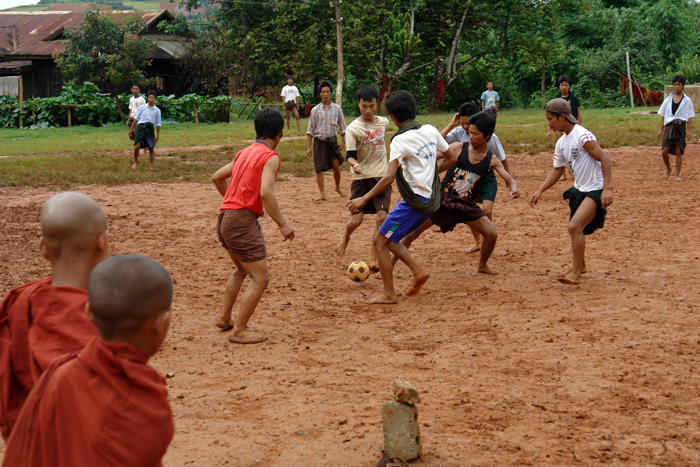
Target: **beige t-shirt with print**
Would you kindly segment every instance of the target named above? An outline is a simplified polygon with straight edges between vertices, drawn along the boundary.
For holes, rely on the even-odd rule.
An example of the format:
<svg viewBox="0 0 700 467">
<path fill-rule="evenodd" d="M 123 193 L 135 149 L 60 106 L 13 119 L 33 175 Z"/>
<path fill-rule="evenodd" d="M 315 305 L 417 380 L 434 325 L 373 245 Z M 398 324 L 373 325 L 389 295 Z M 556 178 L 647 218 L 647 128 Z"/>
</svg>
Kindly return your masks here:
<svg viewBox="0 0 700 467">
<path fill-rule="evenodd" d="M 352 180 L 358 180 L 370 178 L 382 177 L 386 172 L 388 165 L 388 160 L 385 142 L 386 130 L 390 121 L 385 117 L 375 116 L 374 123 L 366 123 L 360 117 L 348 125 L 346 132 L 346 150 L 357 152 L 357 160 L 362 169 L 362 174 L 356 174 L 351 168 Z"/>
</svg>

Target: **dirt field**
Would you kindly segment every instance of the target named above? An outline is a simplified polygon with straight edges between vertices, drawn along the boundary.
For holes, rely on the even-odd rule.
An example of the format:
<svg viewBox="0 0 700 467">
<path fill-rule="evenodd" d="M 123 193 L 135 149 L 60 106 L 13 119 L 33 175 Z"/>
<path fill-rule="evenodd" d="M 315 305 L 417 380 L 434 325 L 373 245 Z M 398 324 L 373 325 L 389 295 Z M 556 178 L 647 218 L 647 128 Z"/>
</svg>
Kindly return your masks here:
<svg viewBox="0 0 700 467">
<path fill-rule="evenodd" d="M 690 145 L 680 183 L 661 178 L 662 165 L 658 148 L 608 150 L 613 162 L 614 201 L 604 229 L 587 238 L 587 273 L 581 286 L 560 285 L 555 279 L 569 268 L 568 207 L 560 196 L 573 182 L 561 182 L 544 195 L 537 209 L 529 208 L 527 199 L 551 169 L 551 154 L 512 156 L 509 163 L 524 197 L 511 201 L 502 182 L 495 207 L 495 224 L 500 236 L 490 264 L 502 273 L 494 277 L 476 274 L 477 256 L 464 254 L 472 239 L 463 226 L 444 236 L 432 229 L 412 249 L 433 275 L 419 296 L 405 297 L 411 276 L 402 264 L 397 269 L 398 306 L 369 306 L 365 300 L 379 294 L 382 282 L 374 278 L 357 285 L 344 275 L 350 261 L 368 258 L 373 216 L 355 234 L 344 258 L 332 254 L 348 216 L 344 200 L 333 195 L 328 202 L 317 202 L 315 179 L 285 175 L 275 188 L 284 214 L 297 233 L 294 242 L 284 242 L 270 217 L 262 217 L 272 280 L 250 325 L 272 337 L 258 346 L 235 346 L 214 327 L 231 264 L 213 233 L 220 198 L 212 185 L 186 184 L 80 188 L 99 202 L 109 216 L 113 254 L 138 253 L 155 258 L 167 267 L 176 282 L 173 326 L 164 347 L 150 362 L 162 374 L 175 373 L 167 382 L 177 430 L 164 462 L 166 466 L 374 466 L 384 456 L 380 404 L 391 398 L 392 379 L 400 377 L 415 383 L 423 400 L 418 411 L 425 455 L 414 466 L 588 465 L 681 466 L 700 465 L 700 315 L 698 273 L 700 266 L 699 145 Z M 37 253 L 39 207 L 52 193 L 45 189 L 0 189 L 0 293 L 48 274 L 50 269 Z"/>
</svg>

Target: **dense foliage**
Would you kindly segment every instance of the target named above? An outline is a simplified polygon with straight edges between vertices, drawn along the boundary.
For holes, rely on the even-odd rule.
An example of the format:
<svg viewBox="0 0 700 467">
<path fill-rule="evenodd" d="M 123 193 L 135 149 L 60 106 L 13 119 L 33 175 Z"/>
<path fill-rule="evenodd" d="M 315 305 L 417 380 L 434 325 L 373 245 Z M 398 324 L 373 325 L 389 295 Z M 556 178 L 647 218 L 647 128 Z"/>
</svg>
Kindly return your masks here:
<svg viewBox="0 0 700 467">
<path fill-rule="evenodd" d="M 21 113 L 16 96 L 0 96 L 0 128 L 18 127 L 22 117 L 24 127 L 39 128 L 68 125 L 68 108 L 71 108 L 71 125 L 87 124 L 97 126 L 121 121 L 114 99 L 110 94 L 101 93 L 98 87 L 89 81 L 79 85 L 67 84 L 59 97 L 35 98 L 24 101 Z M 230 106 L 236 103 L 226 96 L 206 97 L 193 94 L 177 97 L 173 96 L 159 96 L 156 101 L 165 122 L 194 122 L 193 102 L 197 107 L 199 122 L 228 121 Z M 127 93 L 116 96 L 122 109 L 126 109 L 132 94 Z"/>
<path fill-rule="evenodd" d="M 54 57 L 57 65 L 69 82 L 78 83 L 86 81 L 104 82 L 116 100 L 116 86 L 125 82 L 149 83 L 143 70 L 150 64 L 148 56 L 154 47 L 152 39 L 138 36 L 146 28 L 140 14 L 117 15 L 108 10 L 99 10 L 94 4 L 83 13 L 83 21 L 75 31 L 65 31 L 67 41 L 65 50 Z M 123 119 L 122 112 L 118 105 L 117 110 Z"/>
<path fill-rule="evenodd" d="M 504 108 L 537 106 L 558 92 L 554 83 L 559 74 L 568 74 L 574 79 L 574 88 L 584 107 L 614 107 L 629 105 L 629 99 L 619 95 L 620 75 L 626 73 L 625 52 L 629 51 L 633 77 L 651 90 L 660 90 L 677 71 L 687 74 L 689 84 L 700 79 L 700 34 L 700 4 L 691 0 L 376 0 L 372 1 L 348 0 L 342 3 L 345 78 L 344 85 L 348 112 L 354 110 L 353 97 L 355 87 L 379 82 L 385 76 L 388 90 L 402 88 L 416 93 L 421 111 L 452 110 L 465 100 L 479 101 L 487 79 L 494 79 Z M 293 74 L 307 101 L 315 101 L 319 81 L 336 78 L 336 31 L 334 7 L 327 1 L 315 0 L 262 1 L 258 2 L 223 2 L 198 23 L 198 35 L 185 62 L 184 73 L 191 77 L 192 91 L 209 94 L 233 92 L 253 94 L 264 88 L 284 85 L 286 74 Z M 188 7 L 200 6 L 200 0 L 187 0 Z M 441 85 L 445 88 L 443 105 L 439 105 Z"/>
</svg>

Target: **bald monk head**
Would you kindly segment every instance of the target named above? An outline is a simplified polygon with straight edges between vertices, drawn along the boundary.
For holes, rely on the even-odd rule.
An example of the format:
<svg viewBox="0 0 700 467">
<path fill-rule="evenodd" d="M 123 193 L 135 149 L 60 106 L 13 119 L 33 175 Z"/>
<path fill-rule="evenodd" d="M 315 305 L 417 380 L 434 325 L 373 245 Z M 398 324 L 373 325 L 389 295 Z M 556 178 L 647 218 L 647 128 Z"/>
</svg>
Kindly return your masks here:
<svg viewBox="0 0 700 467">
<path fill-rule="evenodd" d="M 171 278 L 169 274 L 158 262 L 139 255 L 123 255 L 110 258 L 97 265 L 90 276 L 88 287 L 89 300 L 85 310 L 96 325 L 100 339 L 112 342 L 129 342 L 151 357 L 156 353 L 166 336 L 170 325 L 170 313 L 173 291 Z"/>
<path fill-rule="evenodd" d="M 53 264 L 53 273 L 52 286 L 71 286 L 86 290 L 89 276 L 94 266 L 109 255 L 107 220 L 102 210 L 96 202 L 84 194 L 72 192 L 65 192 L 52 197 L 43 205 L 40 216 L 42 236 L 40 243 L 40 250 L 43 257 Z"/>
</svg>

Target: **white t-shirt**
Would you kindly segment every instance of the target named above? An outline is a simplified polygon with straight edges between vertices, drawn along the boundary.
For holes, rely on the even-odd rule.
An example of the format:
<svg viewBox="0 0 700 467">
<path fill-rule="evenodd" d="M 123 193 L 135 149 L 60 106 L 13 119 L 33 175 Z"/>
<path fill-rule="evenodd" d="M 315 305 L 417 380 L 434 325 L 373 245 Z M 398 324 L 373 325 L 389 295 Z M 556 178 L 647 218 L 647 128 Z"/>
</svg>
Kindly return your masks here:
<svg viewBox="0 0 700 467">
<path fill-rule="evenodd" d="M 129 105 L 130 114 L 129 115 L 130 118 L 134 118 L 137 112 L 141 105 L 146 105 L 146 101 L 141 94 L 138 98 L 133 96 L 130 98 Z"/>
<path fill-rule="evenodd" d="M 287 85 L 283 87 L 283 88 L 280 95 L 284 97 L 285 103 L 291 101 L 292 101 L 296 102 L 296 98 L 300 95 L 297 87 L 293 85 L 291 86 Z"/>
<path fill-rule="evenodd" d="M 357 151 L 357 160 L 362 169 L 362 174 L 357 174 L 351 169 L 352 180 L 382 177 L 386 172 L 388 163 L 385 142 L 386 129 L 389 123 L 385 117 L 375 116 L 375 121 L 372 123 L 366 123 L 360 118 L 355 120 L 347 126 L 346 133 L 346 151 Z"/>
<path fill-rule="evenodd" d="M 468 134 L 462 126 L 458 126 L 450 131 L 445 139 L 450 144 L 458 142 L 465 143 L 469 143 L 470 139 Z M 506 155 L 500 140 L 494 132 L 487 143 L 487 148 L 501 161 L 506 160 Z"/>
<path fill-rule="evenodd" d="M 405 179 L 416 195 L 426 198 L 432 197 L 432 186 L 435 170 L 437 152 L 444 152 L 450 147 L 437 129 L 431 125 L 425 124 L 418 129 L 410 130 L 398 136 L 394 137 L 390 145 L 390 156 L 389 161 L 397 160 L 401 165 Z"/>
<path fill-rule="evenodd" d="M 601 162 L 593 158 L 582 146 L 589 141 L 596 141 L 596 137 L 590 132 L 583 127 L 577 124 L 569 134 L 564 134 L 558 141 L 555 148 L 554 163 L 555 168 L 568 166 L 575 178 L 574 187 L 584 193 L 602 189 L 603 187 L 603 178 Z"/>
</svg>

